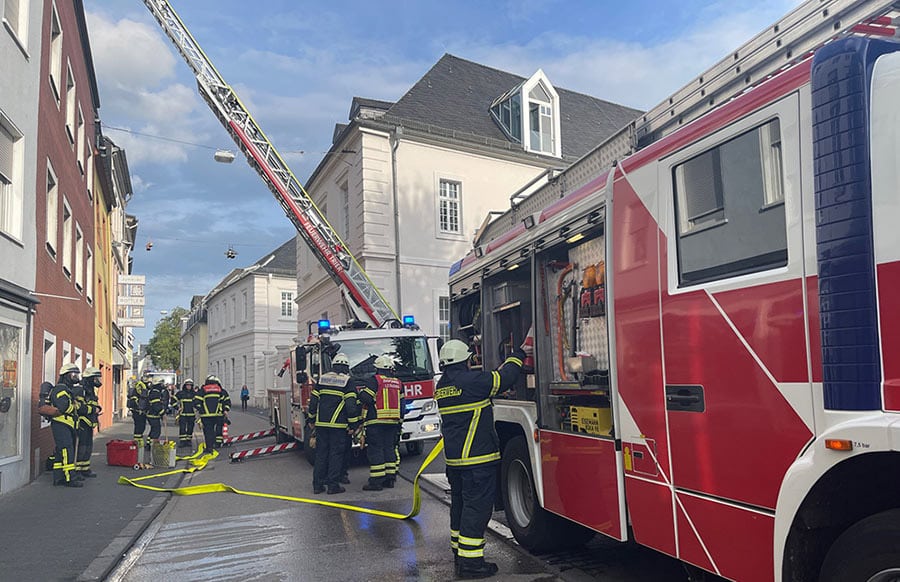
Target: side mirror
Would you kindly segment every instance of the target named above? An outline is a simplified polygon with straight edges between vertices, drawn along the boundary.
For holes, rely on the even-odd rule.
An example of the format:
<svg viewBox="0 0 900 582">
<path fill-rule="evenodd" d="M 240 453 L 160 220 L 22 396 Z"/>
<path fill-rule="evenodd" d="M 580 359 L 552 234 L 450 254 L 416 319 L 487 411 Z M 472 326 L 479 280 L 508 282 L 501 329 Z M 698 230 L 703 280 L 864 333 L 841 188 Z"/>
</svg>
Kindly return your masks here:
<svg viewBox="0 0 900 582">
<path fill-rule="evenodd" d="M 302 371 L 306 370 L 307 364 L 307 351 L 306 347 L 302 346 L 298 346 L 295 350 L 295 363 L 296 369 L 298 373 Z"/>
</svg>

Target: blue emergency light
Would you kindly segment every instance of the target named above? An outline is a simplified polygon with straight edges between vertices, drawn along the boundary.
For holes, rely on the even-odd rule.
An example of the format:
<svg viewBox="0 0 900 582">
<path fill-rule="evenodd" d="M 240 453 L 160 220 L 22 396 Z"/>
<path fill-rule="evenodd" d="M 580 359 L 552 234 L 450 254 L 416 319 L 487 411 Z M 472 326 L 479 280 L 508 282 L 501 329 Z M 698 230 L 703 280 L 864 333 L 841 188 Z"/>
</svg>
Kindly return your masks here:
<svg viewBox="0 0 900 582">
<path fill-rule="evenodd" d="M 404 327 L 405 326 L 411 326 L 415 325 L 415 319 L 413 315 L 404 315 L 402 319 Z"/>
<path fill-rule="evenodd" d="M 318 333 L 321 334 L 328 333 L 331 327 L 330 324 L 330 320 L 326 319 L 320 319 L 318 322 Z"/>
</svg>

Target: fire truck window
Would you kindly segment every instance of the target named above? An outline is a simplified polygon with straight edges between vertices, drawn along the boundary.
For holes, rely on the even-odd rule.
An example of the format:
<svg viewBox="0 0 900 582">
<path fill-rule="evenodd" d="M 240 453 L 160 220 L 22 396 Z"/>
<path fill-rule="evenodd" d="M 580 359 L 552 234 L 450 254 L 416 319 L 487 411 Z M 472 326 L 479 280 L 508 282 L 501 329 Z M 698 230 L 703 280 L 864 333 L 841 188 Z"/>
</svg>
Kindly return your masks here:
<svg viewBox="0 0 900 582">
<path fill-rule="evenodd" d="M 599 234 L 578 244 L 560 246 L 538 256 L 536 261 L 537 277 L 535 340 L 541 421 L 544 428 L 601 437 L 612 437 L 612 419 L 609 395 L 609 354 L 606 309 L 605 236 Z"/>
<path fill-rule="evenodd" d="M 776 119 L 733 138 L 674 167 L 673 171 L 678 247 L 679 282 L 682 286 L 727 278 L 787 265 L 787 242 L 784 200 L 780 123 Z"/>
</svg>

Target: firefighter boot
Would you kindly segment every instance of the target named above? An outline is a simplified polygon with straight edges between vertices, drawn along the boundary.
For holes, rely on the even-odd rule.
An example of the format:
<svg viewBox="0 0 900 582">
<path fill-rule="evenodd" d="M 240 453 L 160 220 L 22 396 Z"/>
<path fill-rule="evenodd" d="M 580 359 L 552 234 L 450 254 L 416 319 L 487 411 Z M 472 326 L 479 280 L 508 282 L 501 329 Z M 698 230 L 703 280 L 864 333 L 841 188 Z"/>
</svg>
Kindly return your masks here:
<svg viewBox="0 0 900 582">
<path fill-rule="evenodd" d="M 346 490 L 345 488 L 339 485 L 330 485 L 327 490 L 327 494 L 331 495 L 332 494 L 337 494 L 345 492 Z"/>
<path fill-rule="evenodd" d="M 457 576 L 462 579 L 479 579 L 493 576 L 498 572 L 498 568 L 497 564 L 491 562 L 487 562 L 482 558 L 459 558 L 457 568 Z"/>
<path fill-rule="evenodd" d="M 369 478 L 368 483 L 361 488 L 365 491 L 382 491 L 383 489 L 382 482 L 382 478 Z"/>
</svg>

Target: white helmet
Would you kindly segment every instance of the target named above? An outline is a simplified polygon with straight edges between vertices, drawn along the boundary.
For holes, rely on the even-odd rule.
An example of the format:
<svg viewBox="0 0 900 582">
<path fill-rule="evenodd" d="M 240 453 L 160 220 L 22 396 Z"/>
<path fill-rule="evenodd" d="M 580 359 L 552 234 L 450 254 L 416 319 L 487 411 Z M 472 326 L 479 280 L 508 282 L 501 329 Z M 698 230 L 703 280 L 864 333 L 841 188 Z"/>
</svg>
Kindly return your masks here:
<svg viewBox="0 0 900 582">
<path fill-rule="evenodd" d="M 59 375 L 63 376 L 69 373 L 73 373 L 80 374 L 80 369 L 78 365 L 74 363 L 69 363 L 62 365 L 59 371 Z"/>
<path fill-rule="evenodd" d="M 86 379 L 92 377 L 99 377 L 102 375 L 101 370 L 92 366 L 88 366 L 84 371 L 82 377 Z"/>
<path fill-rule="evenodd" d="M 332 365 L 343 365 L 349 367 L 350 363 L 348 357 L 343 353 L 338 353 L 332 361 Z"/>
<path fill-rule="evenodd" d="M 375 368 L 378 369 L 393 370 L 395 367 L 395 362 L 393 358 L 386 354 L 384 354 L 375 359 L 374 364 Z"/>
<path fill-rule="evenodd" d="M 465 343 L 459 340 L 454 339 L 446 342 L 441 348 L 439 354 L 439 362 L 441 366 L 449 365 L 466 362 L 472 354 Z"/>
</svg>

